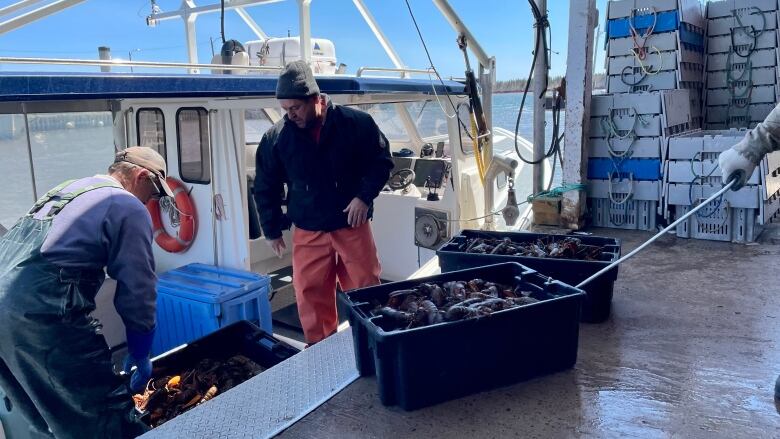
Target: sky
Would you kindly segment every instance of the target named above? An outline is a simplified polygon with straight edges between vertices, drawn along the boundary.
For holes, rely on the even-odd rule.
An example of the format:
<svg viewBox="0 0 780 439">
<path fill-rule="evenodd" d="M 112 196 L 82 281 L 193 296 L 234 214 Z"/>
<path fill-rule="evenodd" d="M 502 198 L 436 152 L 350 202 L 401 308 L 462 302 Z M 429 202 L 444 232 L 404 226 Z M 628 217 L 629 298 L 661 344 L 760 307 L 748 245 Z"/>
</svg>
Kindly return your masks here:
<svg viewBox="0 0 780 439">
<path fill-rule="evenodd" d="M 98 46 L 110 47 L 113 58 L 153 61 L 187 62 L 183 20 L 178 18 L 161 22 L 155 27 L 147 27 L 145 18 L 151 10 L 150 0 L 88 0 L 52 16 L 0 36 L 0 56 L 96 59 Z M 531 64 L 534 33 L 530 9 L 526 0 L 450 0 L 451 5 L 487 53 L 497 59 L 497 79 L 502 80 L 526 77 Z M 346 64 L 348 73 L 354 73 L 360 66 L 393 67 L 392 63 L 358 12 L 352 0 L 312 0 L 312 36 L 333 40 L 338 62 Z M 464 59 L 455 42 L 457 36 L 431 0 L 409 0 L 434 64 L 443 77 L 462 77 L 465 66 Z M 428 68 L 429 64 L 404 0 L 363 0 L 405 64 L 411 68 Z M 285 0 L 246 8 L 256 23 L 271 37 L 297 36 L 299 27 L 296 0 Z M 551 75 L 563 75 L 565 71 L 569 0 L 547 0 L 552 32 Z M 219 13 L 200 15 L 196 23 L 199 63 L 210 63 L 213 45 L 218 54 L 221 45 Z M 225 13 L 225 37 L 243 42 L 258 39 L 234 10 Z M 67 71 L 61 66 L 16 65 L 0 64 L 0 71 Z M 182 0 L 156 0 L 163 12 L 178 10 Z M 218 0 L 194 0 L 196 5 L 219 4 Z M 0 8 L 13 4 L 19 0 L 0 0 Z M 607 0 L 596 0 L 601 9 Z M 18 14 L 0 17 L 4 21 Z M 478 65 L 472 57 L 472 66 Z M 116 71 L 129 71 L 127 67 Z"/>
</svg>

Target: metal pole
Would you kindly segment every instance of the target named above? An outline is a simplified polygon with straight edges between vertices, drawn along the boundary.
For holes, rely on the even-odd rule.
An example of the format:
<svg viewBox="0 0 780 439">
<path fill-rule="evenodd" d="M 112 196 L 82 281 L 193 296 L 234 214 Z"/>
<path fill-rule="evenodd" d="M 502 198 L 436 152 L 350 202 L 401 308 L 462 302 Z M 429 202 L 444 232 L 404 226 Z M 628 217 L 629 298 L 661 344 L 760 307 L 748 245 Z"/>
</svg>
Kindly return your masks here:
<svg viewBox="0 0 780 439">
<path fill-rule="evenodd" d="M 0 16 L 10 14 L 15 11 L 32 5 L 38 3 L 43 0 L 23 0 L 18 2 L 2 8 L 0 8 Z"/>
<path fill-rule="evenodd" d="M 546 151 L 545 138 L 545 117 L 544 94 L 547 84 L 548 67 L 547 58 L 547 54 L 544 50 L 544 39 L 537 39 L 535 47 L 537 59 L 533 75 L 533 106 L 534 114 L 533 121 L 534 125 L 533 136 L 533 161 L 538 161 L 542 159 Z M 539 193 L 545 189 L 544 163 L 540 163 L 533 166 L 533 194 Z M 535 0 L 536 4 L 543 15 L 546 15 L 547 10 L 546 5 L 546 0 Z M 535 36 L 537 30 L 534 28 Z"/>
<path fill-rule="evenodd" d="M 86 0 L 59 0 L 44 6 L 8 20 L 4 22 L 0 23 L 0 35 L 6 33 L 34 22 L 40 19 L 56 13 L 82 2 Z M 12 5 L 9 8 L 16 6 Z M 5 8 L 6 12 L 9 9 Z"/>
<path fill-rule="evenodd" d="M 99 59 L 103 61 L 109 61 L 111 60 L 111 56 L 110 49 L 109 47 L 102 46 L 98 48 L 99 55 Z M 101 72 L 109 72 L 111 71 L 111 67 L 109 66 L 100 66 Z"/>
<path fill-rule="evenodd" d="M 32 184 L 33 196 L 33 203 L 38 199 L 38 194 L 36 182 L 34 164 L 32 148 L 31 139 L 30 128 L 27 109 L 26 104 L 22 102 L 22 110 L 24 118 L 26 136 L 28 151 L 28 156 L 31 179 Z"/>
<path fill-rule="evenodd" d="M 215 2 L 217 3 L 204 6 L 195 6 L 194 3 L 175 11 L 158 13 L 152 13 L 149 18 L 156 22 L 183 17 L 191 13 L 198 14 L 213 13 L 217 13 L 221 12 L 221 6 L 220 2 Z M 224 7 L 226 11 L 233 9 L 249 7 L 264 4 L 278 3 L 285 0 L 233 0 L 231 1 L 226 1 Z"/>
<path fill-rule="evenodd" d="M 354 5 L 377 39 L 396 68 L 401 69 L 406 68 L 400 57 L 381 29 L 373 16 L 362 0 L 353 0 Z M 407 77 L 409 76 L 403 73 L 402 77 Z"/>
<path fill-rule="evenodd" d="M 135 52 L 142 50 L 138 48 L 137 48 L 129 51 L 128 52 L 128 61 L 132 63 L 132 53 Z M 133 73 L 133 66 L 131 63 L 130 68 L 130 72 Z"/>
<path fill-rule="evenodd" d="M 300 36 L 300 58 L 308 63 L 311 62 L 312 49 L 311 38 L 311 29 L 310 8 L 311 0 L 298 0 L 299 6 Z"/>
<path fill-rule="evenodd" d="M 475 55 L 482 66 L 489 67 L 491 64 L 490 58 L 486 53 L 454 10 L 447 0 L 433 0 L 434 5 L 438 8 L 445 18 L 455 30 L 457 34 L 464 34 L 468 42 L 468 47 Z"/>
<path fill-rule="evenodd" d="M 259 39 L 267 40 L 268 36 L 252 18 L 245 10 L 244 8 L 238 7 L 235 10 L 236 12 L 255 34 Z"/>
<path fill-rule="evenodd" d="M 186 7 L 183 17 L 185 26 L 185 37 L 187 44 L 188 62 L 191 64 L 198 64 L 198 59 L 196 37 L 196 29 L 195 24 L 198 14 L 191 11 L 196 8 L 193 0 L 185 0 L 182 5 Z M 190 69 L 190 73 L 195 74 L 199 73 L 199 69 Z"/>
</svg>

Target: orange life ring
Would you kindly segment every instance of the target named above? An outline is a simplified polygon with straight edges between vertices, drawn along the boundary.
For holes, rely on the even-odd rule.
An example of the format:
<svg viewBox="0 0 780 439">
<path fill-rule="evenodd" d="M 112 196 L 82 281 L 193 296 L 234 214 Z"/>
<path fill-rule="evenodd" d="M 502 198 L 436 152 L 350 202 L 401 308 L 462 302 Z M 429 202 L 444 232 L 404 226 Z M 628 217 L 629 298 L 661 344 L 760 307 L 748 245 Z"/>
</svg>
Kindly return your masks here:
<svg viewBox="0 0 780 439">
<path fill-rule="evenodd" d="M 163 249 L 171 253 L 179 253 L 188 249 L 191 245 L 194 239 L 197 225 L 194 206 L 189 196 L 186 188 L 182 182 L 172 177 L 167 177 L 166 181 L 174 194 L 174 200 L 175 206 L 179 213 L 179 218 L 180 222 L 177 235 L 173 236 L 167 233 L 164 227 L 161 215 L 161 210 L 159 200 L 153 198 L 147 202 L 146 206 L 151 216 L 155 242 Z"/>
</svg>

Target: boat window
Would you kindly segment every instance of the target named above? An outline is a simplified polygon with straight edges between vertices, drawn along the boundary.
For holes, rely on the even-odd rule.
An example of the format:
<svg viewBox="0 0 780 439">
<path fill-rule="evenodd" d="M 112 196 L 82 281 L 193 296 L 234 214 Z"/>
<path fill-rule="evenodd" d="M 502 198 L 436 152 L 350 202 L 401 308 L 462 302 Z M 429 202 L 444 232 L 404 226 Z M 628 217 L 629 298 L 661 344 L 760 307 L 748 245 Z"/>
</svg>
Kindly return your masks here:
<svg viewBox="0 0 780 439">
<path fill-rule="evenodd" d="M 185 182 L 206 184 L 210 183 L 210 144 L 208 114 L 207 110 L 200 108 L 182 108 L 177 111 L 177 129 L 178 149 L 180 176 Z"/>
<path fill-rule="evenodd" d="M 164 117 L 163 113 L 160 109 L 154 108 L 142 108 L 137 111 L 136 116 L 137 145 L 150 147 L 158 152 L 167 162 L 166 147 Z"/>
<path fill-rule="evenodd" d="M 447 118 L 440 104 L 435 100 L 431 101 L 427 101 L 413 102 L 405 104 L 409 112 L 416 125 L 420 136 L 424 139 L 435 137 L 447 136 L 448 132 L 447 127 Z M 445 99 L 442 105 L 449 105 Z M 453 114 L 451 106 L 448 113 Z"/>
<path fill-rule="evenodd" d="M 410 139 L 408 134 L 394 104 L 389 103 L 383 104 L 363 104 L 358 106 L 358 108 L 369 113 L 377 124 L 380 129 L 390 142 L 408 142 Z"/>
<path fill-rule="evenodd" d="M 27 134 L 23 115 L 17 114 L 5 114 L 0 116 L 0 164 L 0 175 L 4 175 L 4 181 L 10 181 L 12 190 L 0 190 L 0 224 L 8 230 L 23 215 L 27 212 L 35 201 L 27 144 Z M 51 188 L 41 188 L 45 191 Z"/>
<path fill-rule="evenodd" d="M 245 111 L 245 140 L 247 144 L 259 144 L 265 132 L 274 125 L 262 109 L 251 109 Z"/>
<path fill-rule="evenodd" d="M 93 112 L 29 113 L 28 118 L 30 144 L 37 194 L 41 197 L 46 191 L 67 180 L 80 178 L 97 174 L 105 174 L 109 166 L 113 161 L 115 151 L 112 113 L 108 111 Z"/>
</svg>

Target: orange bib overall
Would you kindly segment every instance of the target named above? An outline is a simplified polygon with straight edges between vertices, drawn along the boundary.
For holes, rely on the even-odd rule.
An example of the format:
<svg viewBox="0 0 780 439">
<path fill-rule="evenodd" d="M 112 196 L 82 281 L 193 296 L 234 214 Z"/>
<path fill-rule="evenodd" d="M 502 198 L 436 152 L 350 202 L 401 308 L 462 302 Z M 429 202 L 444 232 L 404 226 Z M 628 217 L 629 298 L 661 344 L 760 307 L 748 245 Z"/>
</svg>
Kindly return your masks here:
<svg viewBox="0 0 780 439">
<path fill-rule="evenodd" d="M 296 228 L 293 232 L 293 282 L 299 315 L 307 343 L 313 344 L 336 332 L 338 324 L 336 301 L 336 289 L 337 281 L 343 291 L 379 284 L 381 268 L 369 221 L 356 228 L 349 227 L 330 232 L 314 232 Z"/>
</svg>

